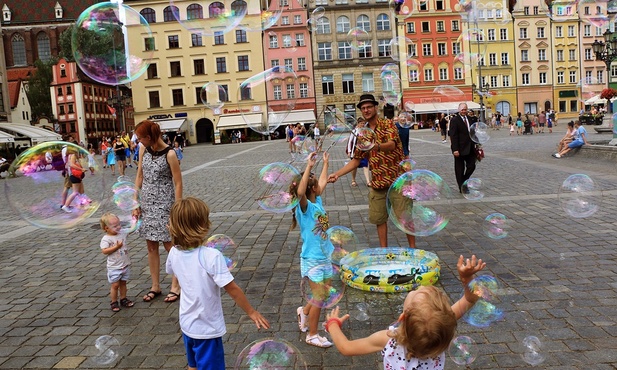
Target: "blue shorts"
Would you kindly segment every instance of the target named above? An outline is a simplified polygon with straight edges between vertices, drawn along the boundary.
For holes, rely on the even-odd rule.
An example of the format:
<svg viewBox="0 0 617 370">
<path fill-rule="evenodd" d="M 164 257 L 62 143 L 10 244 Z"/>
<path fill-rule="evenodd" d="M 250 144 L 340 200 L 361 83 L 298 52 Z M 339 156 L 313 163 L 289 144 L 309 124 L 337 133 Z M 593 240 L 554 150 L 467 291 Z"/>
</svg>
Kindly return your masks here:
<svg viewBox="0 0 617 370">
<path fill-rule="evenodd" d="M 225 370 L 225 362 L 223 345 L 221 337 L 209 339 L 194 339 L 187 336 L 183 333 L 182 335 L 185 346 L 186 354 L 189 367 L 196 368 L 199 370 Z"/>
<path fill-rule="evenodd" d="M 123 281 L 127 281 L 130 277 L 130 266 L 126 266 L 125 268 L 121 269 L 108 269 L 107 278 L 108 276 L 108 281 L 109 283 L 113 283 L 117 282 L 121 280 Z"/>
<path fill-rule="evenodd" d="M 578 148 L 583 146 L 584 145 L 584 141 L 580 140 L 575 140 L 569 143 L 568 142 L 568 147 L 572 149 L 574 148 Z"/>
<path fill-rule="evenodd" d="M 332 278 L 333 274 L 333 269 L 331 260 L 321 260 L 306 258 L 301 258 L 301 273 L 302 277 L 307 277 L 314 282 L 319 283 Z"/>
</svg>

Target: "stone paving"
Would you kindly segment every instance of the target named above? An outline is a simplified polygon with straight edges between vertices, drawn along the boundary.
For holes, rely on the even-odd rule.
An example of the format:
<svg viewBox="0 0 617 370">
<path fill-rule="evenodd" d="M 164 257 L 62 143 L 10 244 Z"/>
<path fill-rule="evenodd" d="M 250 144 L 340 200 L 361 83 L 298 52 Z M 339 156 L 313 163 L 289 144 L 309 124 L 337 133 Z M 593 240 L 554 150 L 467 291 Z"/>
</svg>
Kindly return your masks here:
<svg viewBox="0 0 617 370">
<path fill-rule="evenodd" d="M 546 359 L 538 369 L 617 369 L 617 272 L 615 244 L 617 208 L 616 163 L 579 156 L 555 159 L 550 156 L 565 127 L 559 126 L 556 133 L 509 137 L 507 130 L 491 131 L 492 138 L 485 146 L 486 155 L 474 175 L 485 182 L 485 198 L 471 202 L 456 193 L 450 203 L 451 217 L 448 227 L 434 235 L 418 239 L 418 247 L 437 253 L 442 263 L 441 285 L 454 301 L 462 291 L 455 274 L 458 254 L 476 254 L 487 262 L 485 273 L 497 277 L 503 285 L 502 306 L 506 317 L 488 328 L 475 328 L 461 321 L 457 333 L 474 338 L 478 355 L 470 369 L 514 369 L 530 367 L 521 359 L 523 338 L 532 334 L 541 340 Z M 84 223 L 69 230 L 38 229 L 23 222 L 7 205 L 7 200 L 2 197 L 0 211 L 0 294 L 0 369 L 79 369 L 108 367 L 120 369 L 182 369 L 186 364 L 177 318 L 178 305 L 165 303 L 160 297 L 147 304 L 140 299 L 150 288 L 145 243 L 136 236 L 129 237 L 133 265 L 129 293 L 137 305 L 113 314 L 109 309 L 105 259 L 97 246 L 102 235 L 97 225 L 102 209 Z M 213 232 L 231 236 L 239 246 L 240 261 L 233 274 L 253 304 L 273 324 L 269 331 L 259 331 L 227 295 L 223 299 L 228 333 L 224 338 L 227 367 L 231 369 L 239 353 L 251 341 L 267 337 L 282 337 L 300 348 L 310 369 L 381 369 L 379 354 L 350 358 L 343 357 L 333 348 L 324 350 L 306 345 L 296 326 L 295 310 L 302 302 L 299 271 L 299 231 L 289 231 L 291 215 L 270 213 L 260 210 L 255 201 L 261 191 L 254 180 L 259 169 L 270 162 L 290 160 L 285 140 L 226 145 L 200 145 L 187 147 L 182 165 L 185 195 L 198 196 L 207 202 L 212 210 Z M 324 200 L 332 225 L 343 225 L 353 229 L 363 246 L 377 246 L 375 227 L 367 222 L 367 191 L 362 174 L 358 174 L 359 187 L 351 188 L 349 175 L 328 186 Z M 369 321 L 350 320 L 343 330 L 354 339 L 386 327 L 398 317 L 404 296 L 397 294 L 374 294 L 348 289 L 340 303 L 343 312 L 357 312 L 357 303 L 367 302 Z M 558 188 L 566 177 L 577 172 L 590 175 L 602 190 L 600 211 L 588 218 L 569 218 L 559 206 Z M 453 163 L 449 148 L 434 131 L 411 131 L 411 153 L 419 168 L 427 168 L 441 175 L 450 186 L 455 187 Z M 120 342 L 118 361 L 104 367 L 93 361 L 95 339 L 110 334 Z M 485 216 L 496 211 L 507 216 L 512 226 L 508 238 L 497 240 L 486 237 L 481 229 Z M 332 171 L 344 165 L 344 144 L 337 144 L 330 150 Z M 405 235 L 390 224 L 389 245 L 404 245 Z M 163 291 L 168 292 L 170 280 L 164 276 Z M 462 368 L 449 359 L 446 368 Z M 136 170 L 128 169 L 128 176 L 134 176 Z"/>
</svg>

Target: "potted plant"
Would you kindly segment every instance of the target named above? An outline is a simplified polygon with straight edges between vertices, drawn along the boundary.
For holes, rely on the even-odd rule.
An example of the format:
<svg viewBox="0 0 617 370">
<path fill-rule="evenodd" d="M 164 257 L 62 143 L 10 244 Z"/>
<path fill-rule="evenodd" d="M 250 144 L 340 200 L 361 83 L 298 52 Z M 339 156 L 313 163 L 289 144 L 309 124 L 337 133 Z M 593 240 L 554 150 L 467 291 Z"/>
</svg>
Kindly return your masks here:
<svg viewBox="0 0 617 370">
<path fill-rule="evenodd" d="M 612 88 L 607 88 L 603 90 L 602 91 L 600 97 L 607 100 L 607 111 L 608 113 L 612 113 L 612 108 L 611 99 L 612 99 L 617 96 L 617 90 L 616 90 Z"/>
</svg>

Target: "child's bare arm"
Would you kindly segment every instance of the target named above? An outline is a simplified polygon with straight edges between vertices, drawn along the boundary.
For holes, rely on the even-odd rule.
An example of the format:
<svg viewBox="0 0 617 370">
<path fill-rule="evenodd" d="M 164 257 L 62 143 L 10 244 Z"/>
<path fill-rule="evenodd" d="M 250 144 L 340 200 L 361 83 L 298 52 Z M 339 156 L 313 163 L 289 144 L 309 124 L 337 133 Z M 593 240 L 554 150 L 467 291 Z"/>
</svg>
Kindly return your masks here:
<svg viewBox="0 0 617 370">
<path fill-rule="evenodd" d="M 336 323 L 336 319 L 340 320 L 341 324 L 349 318 L 349 313 L 339 318 L 339 308 L 338 306 L 326 315 L 327 322 L 330 322 L 328 329 L 333 342 L 340 353 L 346 356 L 364 355 L 381 351 L 388 342 L 389 338 L 387 334 L 388 330 L 381 330 L 366 337 L 350 341 L 342 331 L 341 327 Z"/>
<path fill-rule="evenodd" d="M 459 273 L 459 277 L 464 288 L 464 296 L 451 307 L 456 316 L 457 321 L 461 317 L 475 304 L 479 297 L 471 291 L 468 286 L 476 272 L 481 271 L 487 265 L 481 259 L 477 259 L 474 254 L 471 259 L 466 259 L 461 255 L 458 260 L 457 265 L 457 269 Z"/>
<path fill-rule="evenodd" d="M 123 242 L 122 241 L 118 241 L 115 245 L 102 249 L 102 253 L 106 255 L 107 255 L 111 254 L 115 252 L 123 246 Z"/>
<path fill-rule="evenodd" d="M 248 316 L 254 321 L 258 329 L 262 328 L 269 329 L 270 327 L 269 322 L 257 311 L 252 307 L 247 298 L 240 287 L 233 281 L 223 287 L 226 291 L 232 298 L 239 307 L 243 309 Z"/>
<path fill-rule="evenodd" d="M 323 164 L 322 171 L 320 177 L 318 181 L 320 194 L 319 195 L 323 193 L 328 182 L 328 177 L 329 157 L 329 153 L 324 151 L 323 156 Z"/>
</svg>

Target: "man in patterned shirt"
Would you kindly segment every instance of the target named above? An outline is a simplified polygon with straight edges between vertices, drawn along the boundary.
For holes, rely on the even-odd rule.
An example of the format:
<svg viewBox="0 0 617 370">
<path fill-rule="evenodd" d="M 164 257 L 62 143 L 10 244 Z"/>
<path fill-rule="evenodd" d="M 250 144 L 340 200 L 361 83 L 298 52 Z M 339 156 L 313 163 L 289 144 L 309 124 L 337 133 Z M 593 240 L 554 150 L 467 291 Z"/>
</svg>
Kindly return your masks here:
<svg viewBox="0 0 617 370">
<path fill-rule="evenodd" d="M 389 119 L 378 118 L 377 113 L 378 103 L 372 94 L 362 94 L 357 105 L 367 123 L 367 127 L 371 128 L 376 134 L 375 145 L 372 150 L 363 152 L 356 148 L 353 158 L 343 167 L 329 176 L 329 182 L 336 182 L 340 176 L 347 174 L 360 165 L 360 161 L 364 158 L 368 158 L 371 177 L 369 196 L 369 222 L 376 225 L 379 239 L 380 247 L 387 248 L 387 228 L 388 214 L 386 206 L 387 193 L 391 185 L 404 171 L 399 164 L 404 158 L 402 146 L 396 126 Z M 415 248 L 415 236 L 407 234 L 409 248 Z"/>
</svg>

